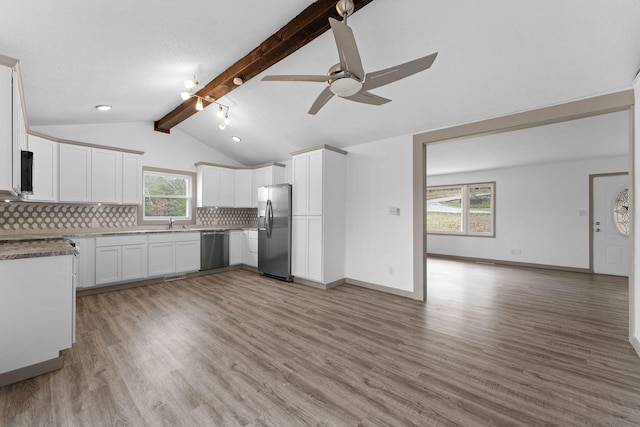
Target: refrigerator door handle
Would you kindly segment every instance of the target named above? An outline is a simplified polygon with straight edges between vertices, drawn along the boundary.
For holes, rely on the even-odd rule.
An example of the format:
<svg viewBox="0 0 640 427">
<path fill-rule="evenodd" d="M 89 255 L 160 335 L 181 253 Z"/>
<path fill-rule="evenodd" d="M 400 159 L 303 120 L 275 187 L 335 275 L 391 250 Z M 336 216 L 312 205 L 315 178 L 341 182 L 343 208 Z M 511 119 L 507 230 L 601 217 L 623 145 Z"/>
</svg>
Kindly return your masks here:
<svg viewBox="0 0 640 427">
<path fill-rule="evenodd" d="M 273 210 L 271 200 L 268 200 L 267 203 L 265 215 L 265 225 L 267 237 L 271 237 L 272 228 L 273 222 Z"/>
</svg>

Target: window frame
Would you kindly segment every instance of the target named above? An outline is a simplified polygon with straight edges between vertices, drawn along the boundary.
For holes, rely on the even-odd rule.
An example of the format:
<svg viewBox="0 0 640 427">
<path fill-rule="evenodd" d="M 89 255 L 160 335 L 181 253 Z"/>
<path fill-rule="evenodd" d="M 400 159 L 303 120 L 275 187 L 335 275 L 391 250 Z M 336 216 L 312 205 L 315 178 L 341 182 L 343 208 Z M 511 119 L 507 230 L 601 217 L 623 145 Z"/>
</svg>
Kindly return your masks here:
<svg viewBox="0 0 640 427">
<path fill-rule="evenodd" d="M 196 203 L 195 198 L 196 188 L 196 174 L 192 172 L 152 167 L 143 167 L 141 184 L 143 200 L 138 213 L 139 224 L 146 225 L 157 225 L 170 222 L 170 218 L 174 219 L 173 223 L 181 225 L 196 224 Z M 187 200 L 187 216 L 174 217 L 166 216 L 146 216 L 145 211 L 145 203 L 147 196 L 145 189 L 145 179 L 148 174 L 155 175 L 177 176 L 188 179 L 187 185 L 188 187 L 188 195 L 183 198 Z M 183 197 L 169 196 L 167 198 L 181 198 Z"/>
<path fill-rule="evenodd" d="M 429 212 L 425 205 L 425 233 L 435 235 L 448 235 L 459 236 L 482 237 L 490 237 L 495 238 L 496 234 L 496 181 L 490 181 L 484 182 L 460 184 L 454 184 L 430 186 L 426 186 L 425 191 L 425 202 L 427 199 L 429 190 L 448 189 L 455 189 L 462 188 L 461 200 L 462 230 L 458 232 L 450 231 L 429 231 L 427 219 Z M 468 202 L 470 193 L 469 189 L 476 187 L 491 187 L 491 232 L 475 232 L 469 231 L 469 227 L 470 207 Z"/>
</svg>

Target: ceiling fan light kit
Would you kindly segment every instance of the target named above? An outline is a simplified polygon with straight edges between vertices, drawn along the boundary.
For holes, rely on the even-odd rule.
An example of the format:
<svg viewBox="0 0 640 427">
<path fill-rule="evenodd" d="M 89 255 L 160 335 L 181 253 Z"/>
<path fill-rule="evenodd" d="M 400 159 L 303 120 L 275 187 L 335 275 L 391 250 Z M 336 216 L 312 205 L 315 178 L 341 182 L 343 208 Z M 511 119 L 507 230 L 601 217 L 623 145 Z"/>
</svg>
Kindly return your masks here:
<svg viewBox="0 0 640 427">
<path fill-rule="evenodd" d="M 325 82 L 329 85 L 324 89 L 312 105 L 308 113 L 314 115 L 335 95 L 342 98 L 361 103 L 373 105 L 382 105 L 392 100 L 381 97 L 369 92 L 369 90 L 383 86 L 428 69 L 436 59 L 437 52 L 430 55 L 389 68 L 370 73 L 365 73 L 352 29 L 347 24 L 347 18 L 354 10 L 354 4 L 352 0 L 339 0 L 336 5 L 336 9 L 344 20 L 340 21 L 329 17 L 329 21 L 337 47 L 340 62 L 330 68 L 326 76 L 316 75 L 286 75 L 266 76 L 261 79 L 265 81 L 292 81 Z"/>
</svg>

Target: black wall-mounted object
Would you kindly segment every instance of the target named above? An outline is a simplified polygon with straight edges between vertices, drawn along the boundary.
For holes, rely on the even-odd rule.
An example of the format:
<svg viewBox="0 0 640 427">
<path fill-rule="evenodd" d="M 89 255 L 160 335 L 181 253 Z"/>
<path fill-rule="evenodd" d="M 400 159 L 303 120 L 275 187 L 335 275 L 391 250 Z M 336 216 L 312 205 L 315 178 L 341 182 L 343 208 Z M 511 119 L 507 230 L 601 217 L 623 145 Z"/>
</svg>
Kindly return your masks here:
<svg viewBox="0 0 640 427">
<path fill-rule="evenodd" d="M 29 151 L 21 150 L 21 194 L 33 194 L 33 152 Z"/>
</svg>

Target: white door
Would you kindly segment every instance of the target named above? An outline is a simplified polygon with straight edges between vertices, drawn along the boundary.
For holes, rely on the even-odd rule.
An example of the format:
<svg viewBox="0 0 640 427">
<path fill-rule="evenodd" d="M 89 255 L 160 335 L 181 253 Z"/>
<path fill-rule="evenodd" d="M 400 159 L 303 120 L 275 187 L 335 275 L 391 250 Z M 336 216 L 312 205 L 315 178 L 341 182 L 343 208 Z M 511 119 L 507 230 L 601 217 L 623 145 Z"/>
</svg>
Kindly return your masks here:
<svg viewBox="0 0 640 427">
<path fill-rule="evenodd" d="M 593 267 L 594 273 L 622 276 L 629 276 L 629 245 L 628 236 L 630 215 L 629 214 L 628 174 L 607 176 L 593 177 L 593 213 L 592 217 L 593 225 Z"/>
</svg>

